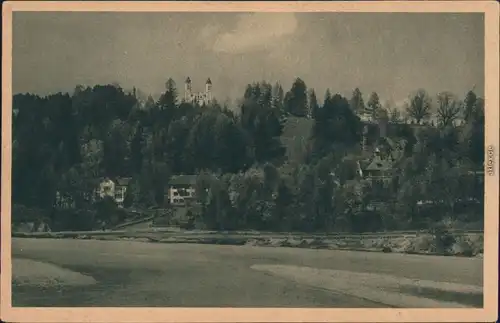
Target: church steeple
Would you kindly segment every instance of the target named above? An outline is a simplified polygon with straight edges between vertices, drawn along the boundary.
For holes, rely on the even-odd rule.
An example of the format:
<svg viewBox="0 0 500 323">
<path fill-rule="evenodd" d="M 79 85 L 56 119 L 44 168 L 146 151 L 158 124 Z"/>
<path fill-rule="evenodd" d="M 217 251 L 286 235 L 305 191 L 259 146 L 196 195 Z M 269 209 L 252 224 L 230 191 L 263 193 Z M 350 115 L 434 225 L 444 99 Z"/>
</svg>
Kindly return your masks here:
<svg viewBox="0 0 500 323">
<path fill-rule="evenodd" d="M 188 76 L 185 81 L 185 100 L 188 101 L 191 99 L 192 93 L 192 89 L 191 80 Z"/>
<path fill-rule="evenodd" d="M 205 89 L 207 100 L 210 101 L 212 100 L 212 92 L 211 94 L 212 87 L 212 83 L 209 77 L 206 82 L 206 87 Z"/>
</svg>

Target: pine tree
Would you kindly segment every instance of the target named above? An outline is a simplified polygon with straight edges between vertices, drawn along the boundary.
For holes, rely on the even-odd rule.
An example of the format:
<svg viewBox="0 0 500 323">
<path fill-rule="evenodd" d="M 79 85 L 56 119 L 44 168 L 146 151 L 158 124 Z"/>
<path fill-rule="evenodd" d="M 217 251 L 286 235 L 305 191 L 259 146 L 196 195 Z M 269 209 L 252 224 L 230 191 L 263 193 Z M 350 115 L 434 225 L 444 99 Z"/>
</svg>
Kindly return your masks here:
<svg viewBox="0 0 500 323">
<path fill-rule="evenodd" d="M 150 95 L 149 95 L 145 103 L 144 108 L 146 110 L 150 110 L 154 108 L 155 104 L 155 102 L 152 96 Z"/>
<path fill-rule="evenodd" d="M 325 93 L 324 100 L 324 104 L 322 105 L 326 105 L 328 101 L 329 102 L 330 101 L 332 97 L 330 89 L 327 89 Z"/>
<path fill-rule="evenodd" d="M 314 119 L 316 119 L 319 107 L 314 89 L 311 89 L 309 92 L 309 105 L 308 103 L 309 109 L 309 116 Z"/>
<path fill-rule="evenodd" d="M 365 106 L 361 91 L 357 87 L 353 92 L 351 99 L 349 103 L 351 108 L 353 112 L 357 114 L 361 113 L 365 111 Z"/>
<path fill-rule="evenodd" d="M 365 109 L 366 109 L 366 111 L 373 119 L 377 119 L 376 118 L 378 111 L 381 107 L 381 105 L 379 97 L 377 93 L 373 91 L 368 102 Z"/>
<path fill-rule="evenodd" d="M 278 82 L 274 85 L 272 93 L 272 106 L 280 112 L 280 114 L 283 114 L 284 112 L 283 99 L 284 101 L 284 92 L 282 87 Z"/>
<path fill-rule="evenodd" d="M 308 111 L 307 100 L 308 102 L 307 93 L 307 87 L 305 83 L 302 79 L 297 78 L 294 82 L 290 90 L 285 97 L 285 110 L 293 115 L 300 117 L 306 117 Z"/>
<path fill-rule="evenodd" d="M 465 121 L 467 121 L 471 120 L 474 114 L 474 109 L 476 105 L 477 97 L 477 96 L 472 90 L 467 93 L 467 94 L 464 101 L 464 117 Z"/>
<path fill-rule="evenodd" d="M 178 94 L 175 82 L 173 79 L 169 78 L 166 83 L 165 86 L 165 91 L 158 101 L 158 104 L 159 108 L 163 110 L 175 108 L 177 104 Z"/>
</svg>

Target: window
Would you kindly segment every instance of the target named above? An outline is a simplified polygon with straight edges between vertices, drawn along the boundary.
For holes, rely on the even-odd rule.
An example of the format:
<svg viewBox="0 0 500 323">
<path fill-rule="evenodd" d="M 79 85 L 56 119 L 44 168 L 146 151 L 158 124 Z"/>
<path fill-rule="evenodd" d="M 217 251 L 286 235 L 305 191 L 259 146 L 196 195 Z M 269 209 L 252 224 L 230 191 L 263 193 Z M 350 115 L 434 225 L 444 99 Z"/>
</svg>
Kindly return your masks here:
<svg viewBox="0 0 500 323">
<path fill-rule="evenodd" d="M 122 187 L 117 187 L 115 191 L 115 192 L 114 196 L 115 200 L 123 200 L 124 198 L 124 188 Z"/>
<path fill-rule="evenodd" d="M 174 198 L 173 201 L 174 204 L 179 204 L 184 202 L 185 201 L 181 198 Z"/>
</svg>

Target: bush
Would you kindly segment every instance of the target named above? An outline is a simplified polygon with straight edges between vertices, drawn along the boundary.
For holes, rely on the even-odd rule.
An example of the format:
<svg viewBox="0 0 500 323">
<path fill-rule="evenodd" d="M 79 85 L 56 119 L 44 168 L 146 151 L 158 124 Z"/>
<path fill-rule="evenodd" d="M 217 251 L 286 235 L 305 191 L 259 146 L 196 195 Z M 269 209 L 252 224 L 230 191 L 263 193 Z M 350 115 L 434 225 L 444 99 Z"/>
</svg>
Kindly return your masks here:
<svg viewBox="0 0 500 323">
<path fill-rule="evenodd" d="M 127 219 L 128 215 L 126 210 L 119 208 L 113 199 L 109 197 L 105 197 L 105 198 L 96 202 L 93 206 L 96 213 L 96 218 L 97 222 L 103 223 L 105 227 L 113 227 L 123 222 Z"/>
<path fill-rule="evenodd" d="M 53 231 L 85 231 L 92 230 L 96 228 L 96 212 L 92 210 L 81 210 L 65 209 L 63 210 L 54 210 L 53 215 L 52 227 Z"/>
<path fill-rule="evenodd" d="M 36 223 L 42 221 L 47 221 L 49 220 L 47 216 L 47 211 L 39 208 L 33 207 L 27 207 L 23 205 L 13 204 L 11 210 L 11 222 L 14 224 L 24 223 L 28 222 L 32 222 Z"/>
<path fill-rule="evenodd" d="M 435 252 L 436 248 L 435 244 L 435 240 L 433 236 L 427 235 L 423 235 L 421 236 L 417 236 L 415 239 L 411 240 L 406 240 L 409 242 L 405 244 L 404 252 L 408 253 L 424 253 Z"/>
<path fill-rule="evenodd" d="M 457 256 L 462 256 L 471 257 L 474 255 L 474 251 L 473 247 L 471 243 L 467 238 L 463 237 L 460 237 L 456 239 L 456 241 L 446 250 L 448 254 L 449 254 Z"/>
<path fill-rule="evenodd" d="M 191 230 L 195 228 L 195 216 L 192 211 L 193 210 L 189 209 L 186 214 L 187 221 L 182 225 L 181 224 L 181 228 L 188 230 Z"/>
<path fill-rule="evenodd" d="M 153 226 L 160 226 L 158 227 L 164 226 L 168 226 L 170 224 L 171 220 L 169 217 L 161 216 L 159 217 L 155 217 L 153 220 Z"/>
<path fill-rule="evenodd" d="M 455 239 L 454 244 L 449 248 L 448 253 L 452 255 L 469 257 L 476 256 L 484 252 L 484 247 L 483 236 L 460 236 Z"/>
<path fill-rule="evenodd" d="M 455 243 L 455 237 L 447 230 L 440 225 L 439 225 L 431 231 L 434 233 L 435 245 L 436 249 L 435 251 L 439 253 L 446 253 Z"/>
<path fill-rule="evenodd" d="M 112 223 L 115 225 L 123 222 L 127 219 L 128 215 L 126 211 L 125 210 L 120 208 L 116 208 L 112 217 Z"/>
</svg>

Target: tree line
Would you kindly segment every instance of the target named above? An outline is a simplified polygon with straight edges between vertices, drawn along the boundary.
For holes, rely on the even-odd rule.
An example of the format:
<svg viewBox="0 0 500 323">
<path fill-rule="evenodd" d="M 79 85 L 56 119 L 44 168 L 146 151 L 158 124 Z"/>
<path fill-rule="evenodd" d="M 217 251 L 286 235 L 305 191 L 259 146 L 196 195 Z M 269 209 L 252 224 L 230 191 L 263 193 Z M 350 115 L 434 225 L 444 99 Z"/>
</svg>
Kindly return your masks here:
<svg viewBox="0 0 500 323">
<path fill-rule="evenodd" d="M 58 211 L 54 209 L 56 192 L 70 192 L 78 210 L 93 209 L 89 196 L 101 177 L 132 177 L 126 198 L 126 206 L 145 207 L 166 205 L 165 191 L 169 178 L 175 174 L 199 174 L 197 197 L 201 207 L 192 215 L 197 225 L 207 228 L 228 229 L 306 230 L 313 231 L 335 230 L 356 231 L 413 227 L 448 218 L 457 219 L 457 202 L 473 198 L 482 204 L 483 186 L 474 184 L 475 178 L 465 175 L 467 170 L 481 168 L 484 160 L 484 101 L 471 90 L 462 102 L 448 91 L 441 93 L 434 102 L 424 90 L 418 90 L 410 96 L 404 113 L 394 107 L 382 106 L 377 93 L 372 93 L 365 106 L 361 90 L 355 89 L 350 99 L 328 91 L 320 103 L 313 89 L 308 88 L 303 80 L 297 78 L 289 91 L 285 92 L 279 83 L 257 82 L 248 85 L 237 107 L 231 107 L 214 101 L 205 106 L 180 100 L 175 82 L 169 78 L 160 99 L 139 99 L 135 89 L 129 92 L 116 85 L 77 86 L 72 94 L 59 93 L 43 97 L 32 94 L 16 94 L 13 99 L 13 203 L 46 210 L 50 217 L 56 217 Z M 357 175 L 356 162 L 363 153 L 360 148 L 363 135 L 363 125 L 359 114 L 368 114 L 376 120 L 385 118 L 395 126 L 391 136 L 406 142 L 402 156 L 392 172 L 390 185 L 365 180 Z M 313 118 L 313 126 L 307 140 L 305 159 L 298 161 L 287 160 L 286 149 L 280 138 L 287 118 Z M 435 199 L 433 216 L 423 216 L 416 202 Z M 429 119 L 435 113 L 437 124 L 414 131 L 411 124 L 403 122 L 405 117 L 412 119 L 414 124 L 420 124 Z M 480 220 L 482 215 L 466 213 L 461 220 Z M 461 116 L 465 123 L 458 127 L 453 121 Z M 370 206 L 374 200 L 379 204 L 374 212 Z"/>
</svg>

